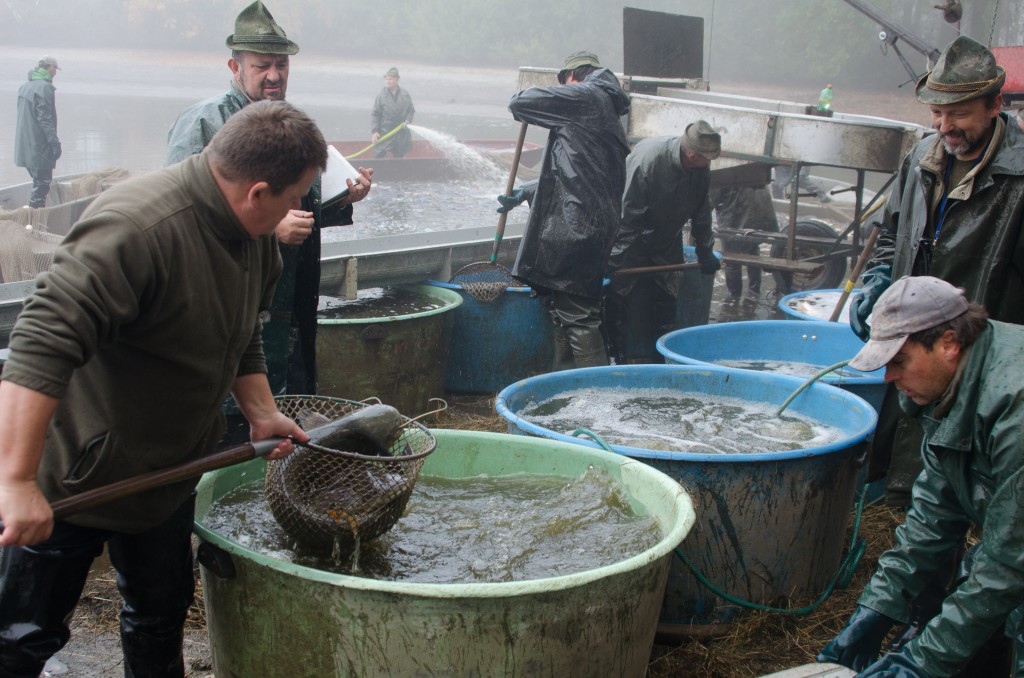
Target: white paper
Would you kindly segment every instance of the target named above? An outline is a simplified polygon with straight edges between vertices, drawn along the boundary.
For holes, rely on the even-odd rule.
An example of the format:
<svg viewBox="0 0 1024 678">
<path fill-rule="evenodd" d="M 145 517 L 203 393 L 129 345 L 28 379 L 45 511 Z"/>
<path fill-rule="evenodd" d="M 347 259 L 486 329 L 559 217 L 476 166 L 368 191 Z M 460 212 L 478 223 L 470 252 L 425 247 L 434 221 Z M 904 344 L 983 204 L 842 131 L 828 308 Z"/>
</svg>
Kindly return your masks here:
<svg viewBox="0 0 1024 678">
<path fill-rule="evenodd" d="M 349 191 L 346 179 L 357 181 L 360 176 L 359 172 L 354 168 L 334 146 L 328 144 L 328 155 L 327 168 L 321 179 L 322 205 L 327 206 L 347 195 Z"/>
</svg>

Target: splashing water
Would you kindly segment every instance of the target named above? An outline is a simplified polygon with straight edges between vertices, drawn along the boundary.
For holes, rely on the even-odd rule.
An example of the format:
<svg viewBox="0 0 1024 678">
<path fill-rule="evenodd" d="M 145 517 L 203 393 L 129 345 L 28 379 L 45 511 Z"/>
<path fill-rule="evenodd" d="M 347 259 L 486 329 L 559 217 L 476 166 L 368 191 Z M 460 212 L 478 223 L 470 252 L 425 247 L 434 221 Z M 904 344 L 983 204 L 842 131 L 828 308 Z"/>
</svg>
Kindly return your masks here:
<svg viewBox="0 0 1024 678">
<path fill-rule="evenodd" d="M 496 162 L 469 146 L 457 140 L 454 136 L 418 125 L 408 124 L 407 127 L 415 134 L 421 137 L 443 153 L 450 163 L 467 176 L 475 177 L 477 181 L 500 184 L 506 177 L 505 172 Z"/>
</svg>

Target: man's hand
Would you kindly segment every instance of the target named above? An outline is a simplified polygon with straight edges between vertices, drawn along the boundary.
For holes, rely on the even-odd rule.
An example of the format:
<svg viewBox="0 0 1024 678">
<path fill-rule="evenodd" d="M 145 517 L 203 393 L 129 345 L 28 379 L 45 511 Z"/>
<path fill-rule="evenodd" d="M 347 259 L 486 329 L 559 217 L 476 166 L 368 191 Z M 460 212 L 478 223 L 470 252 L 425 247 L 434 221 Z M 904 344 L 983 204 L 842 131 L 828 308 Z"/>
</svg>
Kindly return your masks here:
<svg viewBox="0 0 1024 678">
<path fill-rule="evenodd" d="M 883 642 L 888 632 L 895 623 L 894 620 L 868 607 L 858 605 L 845 626 L 836 638 L 829 642 L 816 657 L 817 662 L 822 663 L 827 662 L 840 664 L 856 671 L 862 671 L 877 659 Z"/>
<path fill-rule="evenodd" d="M 278 411 L 268 412 L 266 418 L 254 418 L 250 423 L 250 434 L 251 440 L 256 441 L 274 437 L 286 438 L 266 459 L 279 459 L 291 454 L 294 450 L 293 438 L 299 442 L 305 442 L 309 440 L 309 436 L 290 418 Z"/>
<path fill-rule="evenodd" d="M 703 257 L 698 256 L 698 263 L 702 274 L 707 275 L 713 275 L 721 269 L 721 264 L 718 258 L 711 254 Z"/>
<path fill-rule="evenodd" d="M 294 245 L 301 245 L 311 233 L 314 224 L 313 213 L 301 210 L 290 210 L 274 230 L 279 240 L 282 244 Z"/>
<path fill-rule="evenodd" d="M 373 132 L 371 136 L 371 142 L 372 144 L 376 144 L 381 135 L 377 132 Z"/>
<path fill-rule="evenodd" d="M 351 179 L 346 180 L 349 191 L 339 202 L 342 204 L 351 204 L 360 201 L 367 196 L 371 189 L 372 185 L 373 168 L 358 167 L 358 171 L 360 176 L 356 182 Z"/>
<path fill-rule="evenodd" d="M 3 530 L 0 534 L 0 546 L 25 546 L 35 544 L 48 538 L 53 528 L 53 514 L 50 506 L 41 493 L 34 479 L 33 480 L 0 484 L 0 518 L 3 522 Z"/>
</svg>

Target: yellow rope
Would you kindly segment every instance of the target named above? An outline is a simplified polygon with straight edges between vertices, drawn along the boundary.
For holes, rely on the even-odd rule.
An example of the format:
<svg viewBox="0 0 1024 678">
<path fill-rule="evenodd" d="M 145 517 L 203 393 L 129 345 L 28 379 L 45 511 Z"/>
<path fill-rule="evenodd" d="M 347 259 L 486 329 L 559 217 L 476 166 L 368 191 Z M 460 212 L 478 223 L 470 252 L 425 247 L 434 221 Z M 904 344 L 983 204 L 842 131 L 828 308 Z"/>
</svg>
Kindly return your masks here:
<svg viewBox="0 0 1024 678">
<path fill-rule="evenodd" d="M 359 151 L 350 155 L 345 156 L 346 160 L 352 160 L 357 158 L 357 157 L 370 150 L 375 146 L 388 139 L 406 126 L 406 122 L 402 122 L 401 124 L 393 129 L 383 136 L 379 137 L 377 141 L 372 143 Z"/>
</svg>

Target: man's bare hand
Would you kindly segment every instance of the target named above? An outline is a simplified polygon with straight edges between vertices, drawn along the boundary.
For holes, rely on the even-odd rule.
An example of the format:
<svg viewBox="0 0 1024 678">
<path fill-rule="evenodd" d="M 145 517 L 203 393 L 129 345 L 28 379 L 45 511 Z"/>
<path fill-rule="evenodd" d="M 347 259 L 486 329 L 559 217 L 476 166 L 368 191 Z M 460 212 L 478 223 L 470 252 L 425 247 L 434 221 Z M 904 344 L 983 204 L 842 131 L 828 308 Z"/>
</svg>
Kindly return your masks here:
<svg viewBox="0 0 1024 678">
<path fill-rule="evenodd" d="M 368 195 L 372 185 L 373 168 L 369 168 L 359 167 L 358 170 L 361 175 L 356 182 L 351 179 L 346 179 L 349 190 L 348 194 L 341 200 L 341 204 L 351 204 L 360 201 Z"/>
<path fill-rule="evenodd" d="M 290 210 L 274 230 L 280 242 L 289 245 L 301 245 L 311 233 L 314 222 L 313 213 L 300 210 Z"/>
</svg>

